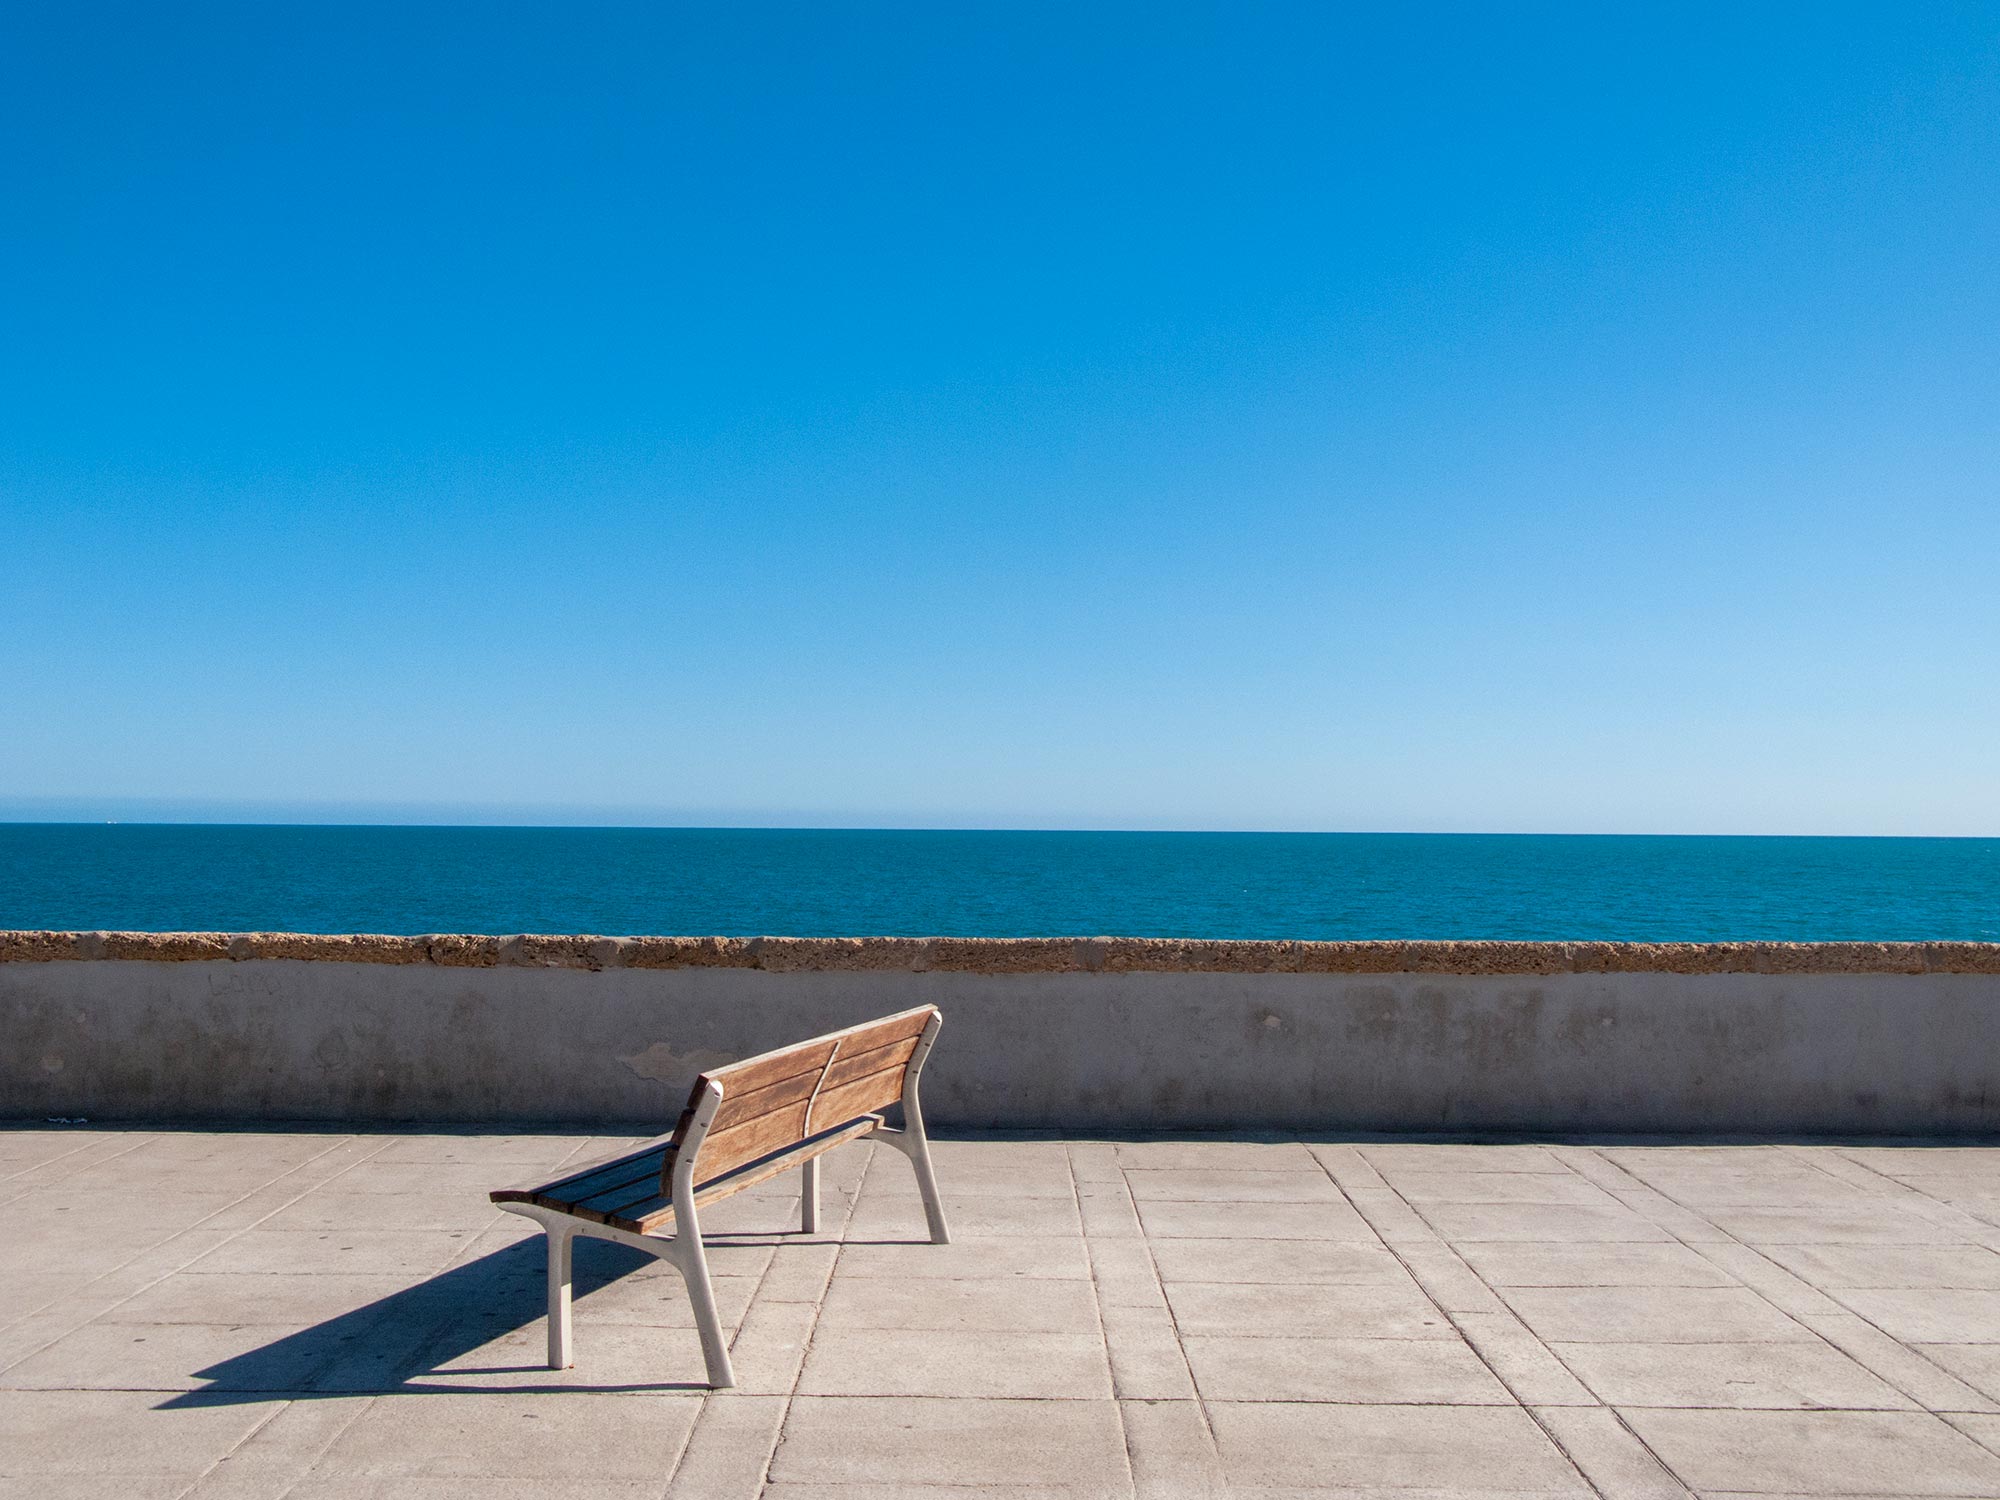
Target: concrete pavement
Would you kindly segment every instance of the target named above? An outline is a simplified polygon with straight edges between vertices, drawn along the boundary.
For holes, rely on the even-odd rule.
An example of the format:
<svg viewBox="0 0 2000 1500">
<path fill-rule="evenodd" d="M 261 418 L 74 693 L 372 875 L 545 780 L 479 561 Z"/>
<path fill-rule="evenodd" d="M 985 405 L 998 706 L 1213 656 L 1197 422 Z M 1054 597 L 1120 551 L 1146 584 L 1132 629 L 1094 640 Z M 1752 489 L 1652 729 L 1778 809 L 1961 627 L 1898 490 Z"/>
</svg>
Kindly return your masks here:
<svg viewBox="0 0 2000 1500">
<path fill-rule="evenodd" d="M 863 1144 L 827 1158 L 822 1234 L 789 1234 L 795 1177 L 716 1205 L 712 1262 L 741 1388 L 709 1396 L 685 1298 L 673 1271 L 613 1245 L 579 1241 L 575 1369 L 543 1369 L 540 1238 L 484 1195 L 627 1142 L 537 1134 L 50 1129 L 0 1129 L 0 1498 L 610 1496 L 864 1500 L 985 1493 L 1036 1496 L 2000 1495 L 2000 1149 L 1941 1145 L 1465 1144 L 1251 1137 L 1122 1141 L 984 1137 L 936 1146 L 956 1243 L 930 1247 L 906 1161 Z"/>
</svg>

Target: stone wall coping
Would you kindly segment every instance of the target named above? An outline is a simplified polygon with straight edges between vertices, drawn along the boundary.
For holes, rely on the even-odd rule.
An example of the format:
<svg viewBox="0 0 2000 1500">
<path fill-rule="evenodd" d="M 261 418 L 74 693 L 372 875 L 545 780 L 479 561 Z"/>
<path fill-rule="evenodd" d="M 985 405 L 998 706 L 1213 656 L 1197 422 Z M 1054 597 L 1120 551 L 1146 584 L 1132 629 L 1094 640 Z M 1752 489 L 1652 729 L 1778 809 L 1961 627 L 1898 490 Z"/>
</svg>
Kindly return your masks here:
<svg viewBox="0 0 2000 1500">
<path fill-rule="evenodd" d="M 947 938 L 614 937 L 589 935 L 324 935 L 289 933 L 0 931 L 0 963 L 79 960 L 200 961 L 282 960 L 586 970 L 718 968 L 787 972 L 939 971 L 1002 974 L 1097 972 L 1304 974 L 1426 973 L 1471 975 L 1641 972 L 1803 974 L 2000 974 L 2000 942 L 1685 943 L 1454 941 L 1239 941 L 1101 937 Z"/>
</svg>

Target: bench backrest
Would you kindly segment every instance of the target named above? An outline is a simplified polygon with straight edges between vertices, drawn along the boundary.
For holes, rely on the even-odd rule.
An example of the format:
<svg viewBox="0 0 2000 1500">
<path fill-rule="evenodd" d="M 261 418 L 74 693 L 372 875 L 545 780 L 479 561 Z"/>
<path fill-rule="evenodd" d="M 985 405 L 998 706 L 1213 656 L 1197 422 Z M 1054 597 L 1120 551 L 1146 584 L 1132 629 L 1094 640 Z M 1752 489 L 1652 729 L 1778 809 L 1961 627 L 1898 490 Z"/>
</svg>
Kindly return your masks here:
<svg viewBox="0 0 2000 1500">
<path fill-rule="evenodd" d="M 936 1006 L 926 1005 L 753 1057 L 700 1075 L 676 1130 L 662 1175 L 662 1194 L 671 1195 L 673 1165 L 688 1144 L 694 1146 L 696 1181 L 706 1182 L 748 1163 L 895 1103 L 902 1099 L 906 1074 L 921 1063 L 920 1044 L 941 1018 Z M 721 1095 L 704 1135 L 689 1143 L 699 1109 L 711 1088 Z"/>
</svg>

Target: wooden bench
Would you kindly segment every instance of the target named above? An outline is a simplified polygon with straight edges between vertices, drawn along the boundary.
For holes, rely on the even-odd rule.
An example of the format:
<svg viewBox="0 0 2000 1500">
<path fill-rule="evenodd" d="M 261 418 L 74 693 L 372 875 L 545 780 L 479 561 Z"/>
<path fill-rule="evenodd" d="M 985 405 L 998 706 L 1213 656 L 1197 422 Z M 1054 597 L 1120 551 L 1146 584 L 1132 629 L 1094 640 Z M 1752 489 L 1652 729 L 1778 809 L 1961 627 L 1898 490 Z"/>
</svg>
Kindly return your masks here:
<svg viewBox="0 0 2000 1500">
<path fill-rule="evenodd" d="M 638 1150 L 590 1164 L 537 1187 L 494 1191 L 490 1199 L 504 1209 L 536 1219 L 546 1233 L 548 1260 L 548 1365 L 558 1369 L 571 1365 L 571 1242 L 579 1233 L 636 1247 L 676 1267 L 687 1286 L 712 1388 L 733 1387 L 733 1373 L 711 1286 L 698 1220 L 698 1208 L 795 1167 L 802 1169 L 800 1224 L 806 1234 L 818 1229 L 818 1156 L 846 1142 L 877 1134 L 912 1160 L 933 1243 L 950 1239 L 934 1176 L 918 1096 L 919 1074 L 942 1021 L 936 1006 L 925 1006 L 825 1035 L 700 1075 L 674 1132 Z M 900 1104 L 901 1128 L 891 1128 L 882 1111 Z"/>
</svg>

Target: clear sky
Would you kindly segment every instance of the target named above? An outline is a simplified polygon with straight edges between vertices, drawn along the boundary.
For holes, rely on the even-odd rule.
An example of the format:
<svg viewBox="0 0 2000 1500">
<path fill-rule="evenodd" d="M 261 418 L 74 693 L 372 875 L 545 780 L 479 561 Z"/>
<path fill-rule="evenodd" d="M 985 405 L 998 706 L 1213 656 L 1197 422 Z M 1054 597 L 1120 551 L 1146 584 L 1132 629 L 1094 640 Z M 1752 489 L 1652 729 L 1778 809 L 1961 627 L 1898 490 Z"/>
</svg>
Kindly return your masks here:
<svg viewBox="0 0 2000 1500">
<path fill-rule="evenodd" d="M 1006 5 L 426 6 L 11 6 L 0 21 L 0 817 L 233 817 L 994 826 L 2000 834 L 2000 12 L 1991 5 Z"/>
</svg>

